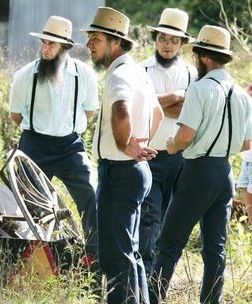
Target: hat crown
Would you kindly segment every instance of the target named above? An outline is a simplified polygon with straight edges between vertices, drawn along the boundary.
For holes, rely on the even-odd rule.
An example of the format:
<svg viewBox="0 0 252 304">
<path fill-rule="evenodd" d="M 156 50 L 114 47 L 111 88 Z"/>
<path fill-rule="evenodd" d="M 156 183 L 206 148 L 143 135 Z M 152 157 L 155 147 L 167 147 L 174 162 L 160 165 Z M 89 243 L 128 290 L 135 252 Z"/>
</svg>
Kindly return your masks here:
<svg viewBox="0 0 252 304">
<path fill-rule="evenodd" d="M 47 21 L 44 27 L 43 32 L 51 33 L 52 34 L 67 38 L 67 39 L 71 39 L 72 33 L 72 22 L 69 20 L 65 18 L 58 16 L 51 16 Z"/>
<path fill-rule="evenodd" d="M 111 30 L 111 34 L 113 34 L 113 32 L 121 33 L 126 36 L 128 35 L 129 29 L 130 20 L 127 16 L 112 8 L 108 7 L 99 7 L 93 20 L 91 26 L 98 27 L 105 29 Z"/>
<path fill-rule="evenodd" d="M 201 43 L 207 44 L 221 48 L 228 50 L 230 49 L 230 45 L 231 37 L 229 31 L 224 28 L 216 26 L 206 25 L 201 28 L 201 29 L 196 40 L 196 43 L 200 44 Z"/>
<path fill-rule="evenodd" d="M 166 8 L 162 13 L 160 18 L 159 25 L 164 25 L 169 26 L 180 29 L 181 30 L 184 32 L 188 31 L 187 30 L 188 22 L 189 18 L 188 14 L 184 11 L 179 9 L 173 8 Z"/>
</svg>

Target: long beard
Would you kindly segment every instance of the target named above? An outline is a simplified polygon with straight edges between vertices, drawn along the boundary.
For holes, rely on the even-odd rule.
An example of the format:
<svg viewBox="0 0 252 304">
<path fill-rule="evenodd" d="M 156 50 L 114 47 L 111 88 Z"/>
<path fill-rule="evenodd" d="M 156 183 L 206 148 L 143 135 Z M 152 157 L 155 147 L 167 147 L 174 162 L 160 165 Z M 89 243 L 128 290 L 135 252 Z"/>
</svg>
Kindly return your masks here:
<svg viewBox="0 0 252 304">
<path fill-rule="evenodd" d="M 199 63 L 197 67 L 198 75 L 198 80 L 199 80 L 204 77 L 207 73 L 207 69 L 203 62 L 202 61 L 200 57 L 199 59 Z"/>
<path fill-rule="evenodd" d="M 102 71 L 109 67 L 109 66 L 111 62 L 112 61 L 110 56 L 106 55 L 104 55 L 104 57 L 99 60 L 95 62 L 94 63 L 94 67 L 96 71 Z"/>
<path fill-rule="evenodd" d="M 168 68 L 173 65 L 174 62 L 178 60 L 179 54 L 177 54 L 172 58 L 170 59 L 166 59 L 161 56 L 156 49 L 155 56 L 157 61 L 162 67 L 167 68 Z"/>
<path fill-rule="evenodd" d="M 41 56 L 38 66 L 38 79 L 40 83 L 42 83 L 47 80 L 47 79 L 51 81 L 55 80 L 60 66 L 63 60 L 63 53 L 59 53 L 54 59 L 50 60 L 43 59 Z"/>
</svg>

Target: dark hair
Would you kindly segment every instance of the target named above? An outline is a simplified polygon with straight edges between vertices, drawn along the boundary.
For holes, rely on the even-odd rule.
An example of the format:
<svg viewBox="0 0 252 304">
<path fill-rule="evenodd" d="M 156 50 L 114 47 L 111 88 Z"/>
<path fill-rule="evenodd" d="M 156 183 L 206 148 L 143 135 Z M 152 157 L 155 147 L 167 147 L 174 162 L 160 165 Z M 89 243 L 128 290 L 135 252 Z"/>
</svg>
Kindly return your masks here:
<svg viewBox="0 0 252 304">
<path fill-rule="evenodd" d="M 151 32 L 151 37 L 153 41 L 156 41 L 157 36 L 159 32 L 159 31 L 154 30 L 152 31 Z M 181 39 L 181 45 L 188 43 L 189 39 L 189 38 L 184 37 L 180 37 Z"/>
<path fill-rule="evenodd" d="M 151 37 L 153 41 L 156 41 L 157 36 L 159 32 L 157 31 L 151 31 Z"/>
<path fill-rule="evenodd" d="M 120 39 L 120 45 L 123 50 L 127 52 L 131 50 L 133 46 L 133 43 L 129 41 L 124 39 L 107 33 L 103 33 L 107 38 L 110 41 L 114 40 L 115 41 L 119 41 Z"/>
<path fill-rule="evenodd" d="M 197 54 L 201 57 L 207 56 L 208 57 L 214 61 L 219 64 L 226 64 L 231 61 L 232 61 L 232 56 L 231 56 L 227 54 L 222 53 L 215 51 L 206 49 L 199 47 L 194 46 L 192 50 L 193 52 Z"/>
<path fill-rule="evenodd" d="M 62 47 L 64 50 L 70 50 L 73 46 L 74 45 L 68 44 L 64 44 L 63 42 Z"/>
</svg>

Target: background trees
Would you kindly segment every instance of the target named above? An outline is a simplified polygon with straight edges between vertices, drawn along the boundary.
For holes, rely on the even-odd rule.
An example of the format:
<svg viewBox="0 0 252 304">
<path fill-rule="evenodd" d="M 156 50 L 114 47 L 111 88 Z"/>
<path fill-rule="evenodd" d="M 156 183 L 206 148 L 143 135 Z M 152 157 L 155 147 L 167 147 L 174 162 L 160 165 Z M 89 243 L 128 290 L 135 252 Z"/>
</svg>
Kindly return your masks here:
<svg viewBox="0 0 252 304">
<path fill-rule="evenodd" d="M 165 7 L 175 7 L 186 10 L 190 17 L 189 27 L 188 31 L 193 34 L 197 34 L 200 28 L 205 24 L 219 25 L 227 27 L 233 34 L 234 41 L 238 42 L 239 46 L 243 48 L 246 52 L 250 52 L 252 41 L 252 0 L 242 0 L 238 1 L 222 0 L 178 0 L 180 1 L 172 0 L 154 0 L 119 0 L 115 1 L 111 0 L 107 0 L 105 5 L 110 6 L 123 12 L 131 18 L 131 23 L 135 25 L 157 25 L 162 11 Z"/>
</svg>

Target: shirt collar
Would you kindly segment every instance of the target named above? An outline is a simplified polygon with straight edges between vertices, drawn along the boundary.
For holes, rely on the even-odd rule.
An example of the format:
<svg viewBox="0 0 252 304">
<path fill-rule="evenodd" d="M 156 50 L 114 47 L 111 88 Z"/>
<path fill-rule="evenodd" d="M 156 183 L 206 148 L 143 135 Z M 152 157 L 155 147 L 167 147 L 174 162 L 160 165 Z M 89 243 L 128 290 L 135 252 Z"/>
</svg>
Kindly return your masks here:
<svg viewBox="0 0 252 304">
<path fill-rule="evenodd" d="M 112 62 L 108 68 L 107 73 L 107 74 L 112 72 L 116 67 L 122 64 L 130 64 L 134 63 L 134 62 L 131 56 L 127 53 L 125 54 L 124 54 L 118 57 Z"/>
<path fill-rule="evenodd" d="M 222 68 L 220 69 L 216 69 L 212 70 L 206 74 L 203 78 L 210 78 L 208 77 L 216 78 L 220 80 L 225 79 L 232 80 L 232 78 L 228 71 L 226 69 Z"/>
<path fill-rule="evenodd" d="M 157 61 L 156 63 L 156 59 L 155 56 L 153 56 L 143 62 L 142 64 L 146 67 L 148 68 L 152 66 L 156 65 Z"/>
<path fill-rule="evenodd" d="M 155 56 L 153 56 L 151 57 L 147 60 L 143 62 L 143 65 L 148 68 L 152 66 L 154 66 L 159 69 L 164 70 L 162 69 L 166 70 L 168 68 L 164 67 L 158 63 Z M 172 66 L 176 66 L 181 64 L 182 62 L 181 56 L 178 56 L 176 61 L 174 62 L 173 63 L 168 69 L 172 67 Z"/>
<path fill-rule="evenodd" d="M 78 75 L 76 68 L 75 62 L 68 54 L 67 56 L 65 68 L 67 72 L 75 76 Z"/>
</svg>

